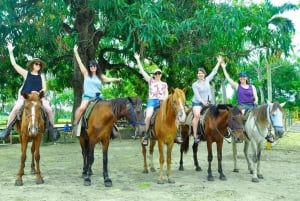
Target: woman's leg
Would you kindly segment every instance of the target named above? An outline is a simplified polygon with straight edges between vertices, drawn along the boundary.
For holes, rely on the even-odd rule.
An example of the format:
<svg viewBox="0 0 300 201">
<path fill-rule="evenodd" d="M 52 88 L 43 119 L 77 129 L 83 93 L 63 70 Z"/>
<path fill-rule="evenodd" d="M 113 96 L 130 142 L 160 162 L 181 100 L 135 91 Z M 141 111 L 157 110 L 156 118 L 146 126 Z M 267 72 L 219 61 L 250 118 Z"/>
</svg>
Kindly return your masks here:
<svg viewBox="0 0 300 201">
<path fill-rule="evenodd" d="M 193 135 L 195 142 L 195 143 L 199 143 L 200 141 L 199 136 L 198 138 L 197 130 L 200 117 L 201 107 L 202 106 L 193 106 L 192 111 L 193 109 L 193 118 L 192 123 L 193 131 Z"/>
</svg>

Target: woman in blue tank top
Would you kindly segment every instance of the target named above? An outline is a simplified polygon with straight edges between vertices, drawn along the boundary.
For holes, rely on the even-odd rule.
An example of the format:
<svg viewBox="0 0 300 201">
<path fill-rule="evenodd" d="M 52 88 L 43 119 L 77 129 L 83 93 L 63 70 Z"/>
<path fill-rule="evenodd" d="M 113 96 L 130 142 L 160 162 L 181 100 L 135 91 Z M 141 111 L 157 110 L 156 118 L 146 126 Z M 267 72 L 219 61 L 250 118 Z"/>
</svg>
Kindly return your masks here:
<svg viewBox="0 0 300 201">
<path fill-rule="evenodd" d="M 12 65 L 19 74 L 24 78 L 24 82 L 21 88 L 20 87 L 18 98 L 15 105 L 12 110 L 8 118 L 7 127 L 0 134 L 0 139 L 7 137 L 10 133 L 13 126 L 16 121 L 17 114 L 24 103 L 24 97 L 21 95 L 24 94 L 35 93 L 46 92 L 46 81 L 44 76 L 42 73 L 43 68 L 45 67 L 45 63 L 41 60 L 37 58 L 31 60 L 27 63 L 28 71 L 16 63 L 13 53 L 14 46 L 10 43 L 8 43 L 7 46 L 9 53 L 10 60 Z M 57 140 L 59 137 L 59 133 L 54 127 L 54 118 L 52 110 L 48 101 L 44 96 L 41 100 L 50 122 L 49 128 L 48 129 L 54 140 Z"/>
<path fill-rule="evenodd" d="M 120 81 L 123 79 L 121 78 L 110 78 L 102 74 L 100 67 L 96 61 L 94 60 L 89 61 L 88 68 L 86 68 L 82 62 L 78 53 L 78 47 L 76 44 L 74 47 L 74 54 L 80 70 L 84 77 L 83 93 L 82 100 L 80 106 L 76 109 L 75 114 L 73 125 L 73 135 L 75 135 L 75 133 L 74 133 L 77 129 L 77 125 L 83 113 L 86 109 L 89 103 L 89 101 L 97 97 L 101 99 L 103 98 L 102 95 L 101 90 L 102 86 L 102 82 L 113 82 Z"/>
</svg>

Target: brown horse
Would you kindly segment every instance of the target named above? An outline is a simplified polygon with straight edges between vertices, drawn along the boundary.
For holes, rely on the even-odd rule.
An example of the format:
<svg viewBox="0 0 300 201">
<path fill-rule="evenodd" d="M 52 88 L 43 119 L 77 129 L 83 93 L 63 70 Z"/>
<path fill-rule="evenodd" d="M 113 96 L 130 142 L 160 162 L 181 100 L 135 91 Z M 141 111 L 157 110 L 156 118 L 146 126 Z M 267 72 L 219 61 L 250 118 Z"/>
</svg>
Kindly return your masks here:
<svg viewBox="0 0 300 201">
<path fill-rule="evenodd" d="M 172 150 L 176 137 L 176 133 L 178 125 L 178 122 L 184 122 L 186 117 L 184 109 L 185 103 L 186 102 L 185 95 L 186 89 L 182 90 L 178 88 L 174 89 L 172 87 L 171 92 L 166 100 L 164 100 L 161 106 L 158 110 L 152 129 L 153 134 L 150 139 L 150 148 L 149 146 L 150 161 L 149 165 L 151 169 L 151 171 L 155 171 L 153 164 L 153 150 L 157 139 L 158 143 L 159 154 L 160 172 L 159 177 L 158 184 L 163 184 L 164 182 L 163 177 L 165 157 L 164 156 L 164 145 L 168 146 L 167 147 L 167 175 L 169 183 L 175 183 L 171 176 L 171 158 Z M 142 150 L 144 161 L 144 173 L 148 173 L 146 154 L 147 151 L 145 146 L 142 146 Z"/>
<path fill-rule="evenodd" d="M 224 175 L 222 165 L 222 149 L 224 138 L 228 134 L 229 130 L 234 133 L 238 133 L 238 135 L 243 135 L 244 130 L 243 121 L 243 116 L 241 110 L 237 107 L 233 107 L 230 105 L 218 104 L 220 105 L 213 105 L 208 108 L 204 118 L 204 126 L 203 131 L 204 131 L 202 140 L 207 142 L 208 160 L 208 181 L 213 181 L 214 179 L 211 168 L 211 163 L 213 158 L 212 147 L 212 143 L 216 141 L 217 148 L 218 170 L 220 176 L 218 177 L 222 180 L 226 180 L 226 176 Z M 183 153 L 188 151 L 189 143 L 189 136 L 191 133 L 192 129 L 190 125 L 185 124 L 180 126 L 183 139 L 183 143 L 181 146 L 180 151 L 181 153 L 179 170 L 184 170 L 183 165 Z M 198 144 L 194 142 L 193 147 L 193 154 L 194 164 L 196 167 L 196 171 L 202 171 L 197 158 Z M 201 132 L 201 128 L 198 127 L 198 131 Z M 190 113 L 191 109 L 187 112 Z"/>
<path fill-rule="evenodd" d="M 40 166 L 40 146 L 42 138 L 42 134 L 44 133 L 45 129 L 45 125 L 44 114 L 42 110 L 42 104 L 40 99 L 43 97 L 43 92 L 39 94 L 38 93 L 24 94 L 25 102 L 21 120 L 16 122 L 16 129 L 19 134 L 19 136 L 21 147 L 21 164 L 17 176 L 15 183 L 16 186 L 20 186 L 24 184 L 23 183 L 22 177 L 24 174 L 24 170 L 26 158 L 26 152 L 29 140 L 32 140 L 31 153 L 32 154 L 31 171 L 32 174 L 36 174 L 36 184 L 43 184 L 44 181 L 41 175 Z"/>
<path fill-rule="evenodd" d="M 88 120 L 88 129 L 81 128 L 80 143 L 82 151 L 83 161 L 83 170 L 82 175 L 84 178 L 84 185 L 91 185 L 92 166 L 94 161 L 94 148 L 97 143 L 101 142 L 102 146 L 103 164 L 103 171 L 104 183 L 106 187 L 112 187 L 112 182 L 108 174 L 108 150 L 110 139 L 112 136 L 112 131 L 115 121 L 123 117 L 127 119 L 130 124 L 136 126 L 140 124 L 144 118 L 142 108 L 142 103 L 140 99 L 136 98 L 119 98 L 108 101 L 101 101 L 96 104 L 92 111 Z"/>
</svg>

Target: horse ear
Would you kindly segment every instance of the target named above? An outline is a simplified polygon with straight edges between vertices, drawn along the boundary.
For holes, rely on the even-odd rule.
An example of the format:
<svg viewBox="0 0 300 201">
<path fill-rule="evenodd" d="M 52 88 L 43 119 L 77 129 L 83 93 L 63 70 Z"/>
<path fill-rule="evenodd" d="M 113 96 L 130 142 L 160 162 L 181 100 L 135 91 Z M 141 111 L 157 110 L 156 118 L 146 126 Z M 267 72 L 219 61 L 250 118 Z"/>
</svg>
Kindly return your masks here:
<svg viewBox="0 0 300 201">
<path fill-rule="evenodd" d="M 283 107 L 285 107 L 283 106 L 287 103 L 285 102 L 279 104 L 281 105 L 279 106 Z"/>
<path fill-rule="evenodd" d="M 26 99 L 28 99 L 28 94 L 27 93 L 23 93 L 22 96 Z"/>
<path fill-rule="evenodd" d="M 40 99 L 44 97 L 44 91 L 42 91 L 39 93 L 39 97 Z"/>
<path fill-rule="evenodd" d="M 187 87 L 183 88 L 182 90 L 184 93 L 185 95 L 187 90 L 186 88 Z"/>
<path fill-rule="evenodd" d="M 171 89 L 171 93 L 173 94 L 175 90 L 172 86 Z"/>
</svg>

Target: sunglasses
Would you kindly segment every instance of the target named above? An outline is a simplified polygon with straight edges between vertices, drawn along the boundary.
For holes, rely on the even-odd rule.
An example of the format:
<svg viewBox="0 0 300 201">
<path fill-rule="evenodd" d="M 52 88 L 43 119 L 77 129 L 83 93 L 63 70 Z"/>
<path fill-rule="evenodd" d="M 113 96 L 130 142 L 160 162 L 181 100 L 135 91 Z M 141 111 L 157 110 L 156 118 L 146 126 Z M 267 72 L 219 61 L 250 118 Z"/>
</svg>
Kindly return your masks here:
<svg viewBox="0 0 300 201">
<path fill-rule="evenodd" d="M 41 63 L 34 63 L 35 65 L 40 66 L 41 66 Z"/>
<path fill-rule="evenodd" d="M 154 75 L 161 75 L 161 72 L 155 72 Z"/>
<path fill-rule="evenodd" d="M 92 67 L 98 68 L 97 67 L 96 65 L 91 65 L 93 64 L 89 65 L 90 69 Z"/>
</svg>

